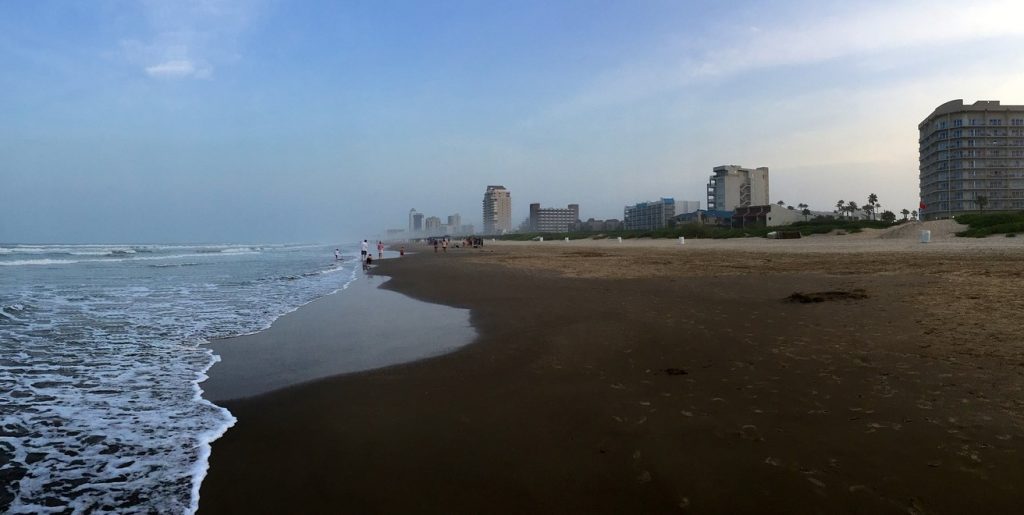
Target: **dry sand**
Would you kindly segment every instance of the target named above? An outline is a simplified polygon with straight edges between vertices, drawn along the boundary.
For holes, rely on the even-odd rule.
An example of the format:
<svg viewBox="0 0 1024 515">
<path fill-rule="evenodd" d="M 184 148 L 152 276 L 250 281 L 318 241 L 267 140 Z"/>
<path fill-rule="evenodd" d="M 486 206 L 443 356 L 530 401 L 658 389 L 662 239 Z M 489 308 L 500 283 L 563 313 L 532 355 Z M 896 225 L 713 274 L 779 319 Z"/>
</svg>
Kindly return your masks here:
<svg viewBox="0 0 1024 515">
<path fill-rule="evenodd" d="M 448 255 L 427 253 L 383 264 L 380 269 L 394 278 L 384 286 L 420 299 L 470 309 L 479 340 L 453 354 L 407 365 L 329 379 L 227 404 L 240 422 L 214 445 L 211 473 L 202 489 L 201 510 L 209 513 L 296 512 L 379 513 L 1010 513 L 1024 505 L 1024 343 L 1020 324 L 1024 239 L 1002 237 L 974 240 L 948 238 L 951 227 L 933 223 L 933 243 L 918 244 L 918 229 L 791 240 L 601 242 L 487 243 L 484 249 L 452 249 Z M 788 302 L 794 292 L 822 298 L 824 302 Z"/>
</svg>

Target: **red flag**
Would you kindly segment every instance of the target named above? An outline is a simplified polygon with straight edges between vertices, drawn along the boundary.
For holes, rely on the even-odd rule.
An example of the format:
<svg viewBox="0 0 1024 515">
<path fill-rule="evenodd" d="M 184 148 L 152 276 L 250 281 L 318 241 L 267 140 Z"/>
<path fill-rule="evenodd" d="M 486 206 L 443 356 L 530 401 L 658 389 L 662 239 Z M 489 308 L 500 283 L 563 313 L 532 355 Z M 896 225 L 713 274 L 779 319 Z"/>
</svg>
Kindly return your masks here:
<svg viewBox="0 0 1024 515">
<path fill-rule="evenodd" d="M 922 200 L 920 203 L 919 209 L 921 210 L 925 210 L 926 209 L 926 205 Z"/>
</svg>

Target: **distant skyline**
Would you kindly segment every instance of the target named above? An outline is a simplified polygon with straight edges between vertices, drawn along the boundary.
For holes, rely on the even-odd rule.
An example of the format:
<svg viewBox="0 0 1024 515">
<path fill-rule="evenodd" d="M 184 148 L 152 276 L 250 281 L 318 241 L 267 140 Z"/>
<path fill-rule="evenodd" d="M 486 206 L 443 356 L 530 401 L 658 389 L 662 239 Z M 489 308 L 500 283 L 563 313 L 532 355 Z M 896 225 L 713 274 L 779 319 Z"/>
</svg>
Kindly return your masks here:
<svg viewBox="0 0 1024 515">
<path fill-rule="evenodd" d="M 862 203 L 874 192 L 885 210 L 915 209 L 918 201 L 917 126 L 937 105 L 956 98 L 1024 104 L 1024 3 L 1016 1 L 693 2 L 460 2 L 98 1 L 79 3 L 44 1 L 0 3 L 0 236 L 0 242 L 347 242 L 405 227 L 410 207 L 431 217 L 461 213 L 462 223 L 481 227 L 481 201 L 487 184 L 503 184 L 512 194 L 514 227 L 527 217 L 532 201 L 547 207 L 579 203 L 581 218 L 621 218 L 624 205 L 666 197 L 705 202 L 705 185 L 714 165 L 769 166 L 771 198 L 830 212 L 838 198 Z"/>
</svg>

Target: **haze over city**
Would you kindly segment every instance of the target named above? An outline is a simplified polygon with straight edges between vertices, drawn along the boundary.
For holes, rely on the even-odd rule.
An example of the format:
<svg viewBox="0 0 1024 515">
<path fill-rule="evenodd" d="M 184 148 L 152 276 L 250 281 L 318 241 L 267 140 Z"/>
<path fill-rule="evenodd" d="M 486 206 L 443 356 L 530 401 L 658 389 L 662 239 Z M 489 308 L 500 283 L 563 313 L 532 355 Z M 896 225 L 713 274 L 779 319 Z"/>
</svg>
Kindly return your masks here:
<svg viewBox="0 0 1024 515">
<path fill-rule="evenodd" d="M 487 184 L 504 184 L 512 193 L 514 222 L 524 219 L 530 202 L 559 207 L 578 202 L 581 218 L 621 218 L 623 205 L 665 197 L 704 202 L 707 179 L 716 164 L 771 168 L 771 199 L 830 211 L 838 198 L 861 202 L 875 192 L 886 210 L 914 209 L 918 202 L 917 124 L 938 105 L 955 98 L 1024 103 L 1023 4 L 1011 1 L 957 2 L 643 2 L 371 3 L 186 1 L 185 2 L 40 2 L 0 3 L 0 242 L 255 242 L 338 241 L 405 227 L 409 208 L 440 217 L 459 212 L 464 223 L 480 225 L 481 196 Z"/>
</svg>

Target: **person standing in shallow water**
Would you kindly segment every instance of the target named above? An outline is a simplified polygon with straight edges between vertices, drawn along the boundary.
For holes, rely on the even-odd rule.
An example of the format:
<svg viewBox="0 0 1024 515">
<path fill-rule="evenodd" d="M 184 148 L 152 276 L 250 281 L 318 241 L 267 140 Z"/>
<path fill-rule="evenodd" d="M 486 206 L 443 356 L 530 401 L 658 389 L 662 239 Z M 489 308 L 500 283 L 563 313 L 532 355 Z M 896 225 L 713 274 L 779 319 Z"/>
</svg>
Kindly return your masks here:
<svg viewBox="0 0 1024 515">
<path fill-rule="evenodd" d="M 378 259 L 382 259 L 383 255 L 384 245 L 382 241 L 378 241 L 377 245 L 378 255 Z"/>
<path fill-rule="evenodd" d="M 368 241 L 364 239 L 361 245 L 361 259 L 365 262 L 368 256 Z"/>
<path fill-rule="evenodd" d="M 438 243 L 436 239 L 433 242 L 434 252 L 437 253 L 438 247 Z"/>
<path fill-rule="evenodd" d="M 339 249 L 335 249 L 334 252 L 335 261 L 340 260 L 340 253 Z"/>
<path fill-rule="evenodd" d="M 448 241 L 447 239 L 443 239 L 441 243 L 443 253 L 446 253 L 447 251 L 448 245 Z"/>
</svg>

